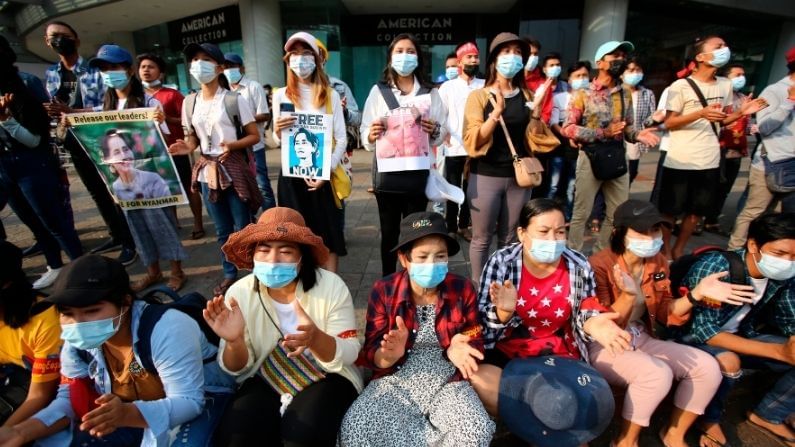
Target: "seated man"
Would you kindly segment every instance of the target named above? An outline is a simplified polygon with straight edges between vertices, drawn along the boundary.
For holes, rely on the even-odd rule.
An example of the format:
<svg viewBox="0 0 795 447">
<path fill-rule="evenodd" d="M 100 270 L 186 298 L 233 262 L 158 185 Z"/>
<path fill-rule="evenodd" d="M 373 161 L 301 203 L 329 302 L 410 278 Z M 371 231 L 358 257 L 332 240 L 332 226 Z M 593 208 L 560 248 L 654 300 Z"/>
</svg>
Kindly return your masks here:
<svg viewBox="0 0 795 447">
<path fill-rule="evenodd" d="M 719 446 L 725 444 L 726 438 L 719 425 L 723 405 L 732 386 L 742 374 L 742 368 L 762 368 L 784 373 L 748 416 L 749 424 L 779 439 L 789 446 L 795 446 L 795 432 L 785 421 L 795 410 L 795 306 L 795 212 L 761 216 L 751 223 L 747 242 L 744 248 L 737 252 L 745 262 L 746 280 L 754 289 L 754 297 L 744 304 L 734 305 L 724 304 L 702 305 L 693 307 L 692 324 L 681 341 L 692 344 L 714 355 L 719 362 L 724 379 L 715 396 L 705 411 L 701 445 Z M 694 286 L 707 275 L 730 270 L 729 261 L 721 253 L 713 252 L 705 255 L 695 263 L 682 281 L 682 285 L 690 289 L 690 298 L 699 301 L 703 298 L 710 302 L 719 297 L 695 296 Z M 763 325 L 765 334 L 757 330 Z"/>
</svg>

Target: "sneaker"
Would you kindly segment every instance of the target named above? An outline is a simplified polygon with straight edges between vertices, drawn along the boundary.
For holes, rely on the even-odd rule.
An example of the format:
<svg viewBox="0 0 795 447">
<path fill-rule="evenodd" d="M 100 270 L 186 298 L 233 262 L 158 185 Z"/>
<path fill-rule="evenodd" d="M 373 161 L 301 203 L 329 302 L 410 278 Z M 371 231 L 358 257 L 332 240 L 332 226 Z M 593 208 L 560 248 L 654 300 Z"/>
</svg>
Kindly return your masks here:
<svg viewBox="0 0 795 447">
<path fill-rule="evenodd" d="M 99 246 L 95 248 L 90 251 L 91 254 L 100 254 L 105 252 L 112 251 L 121 247 L 121 244 L 113 239 L 109 239 Z"/>
<path fill-rule="evenodd" d="M 33 283 L 32 288 L 40 290 L 46 288 L 52 285 L 56 280 L 59 275 L 61 268 L 52 269 L 48 266 L 46 272 L 37 280 Z"/>
<path fill-rule="evenodd" d="M 137 253 L 134 249 L 124 247 L 117 258 L 119 262 L 126 266 L 131 265 L 135 261 L 137 257 Z"/>
<path fill-rule="evenodd" d="M 37 242 L 33 245 L 22 251 L 22 254 L 23 258 L 31 257 L 34 256 L 38 255 L 42 253 L 42 250 L 39 243 Z"/>
</svg>

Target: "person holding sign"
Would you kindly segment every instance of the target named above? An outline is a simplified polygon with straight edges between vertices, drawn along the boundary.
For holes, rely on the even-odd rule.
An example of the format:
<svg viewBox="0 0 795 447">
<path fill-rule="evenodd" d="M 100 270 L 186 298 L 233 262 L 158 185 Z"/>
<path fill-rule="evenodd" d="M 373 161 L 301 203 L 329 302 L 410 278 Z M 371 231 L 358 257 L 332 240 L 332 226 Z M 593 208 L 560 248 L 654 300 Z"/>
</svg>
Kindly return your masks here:
<svg viewBox="0 0 795 447">
<path fill-rule="evenodd" d="M 162 281 L 163 277 L 159 263 L 160 259 L 171 261 L 171 272 L 167 286 L 177 292 L 187 280 L 180 264 L 187 256 L 177 232 L 175 215 L 166 208 L 123 210 L 142 262 L 147 268 L 146 276 L 130 286 L 135 293 Z M 120 110 L 141 107 L 156 107 L 155 120 L 162 123 L 165 117 L 160 102 L 145 93 L 140 80 L 134 74 L 132 55 L 125 49 L 115 45 L 103 45 L 88 65 L 100 68 L 103 81 L 107 86 L 103 103 L 103 111 Z M 110 163 L 119 175 L 112 188 L 117 200 L 154 198 L 171 194 L 165 181 L 157 174 L 134 169 L 131 165 L 134 160 L 132 149 L 135 144 L 130 136 L 111 131 L 102 140 L 103 157 L 106 163 Z M 163 129 L 167 134 L 167 126 Z"/>
<path fill-rule="evenodd" d="M 442 143 L 447 111 L 436 89 L 427 81 L 424 69 L 424 59 L 415 36 L 408 34 L 400 34 L 393 39 L 387 51 L 387 63 L 382 78 L 371 90 L 365 104 L 360 132 L 364 139 L 365 150 L 375 151 L 374 188 L 378 205 L 381 234 L 381 255 L 383 276 L 396 272 L 397 254 L 392 251 L 398 241 L 400 221 L 409 214 L 424 211 L 427 205 L 427 198 L 424 192 L 432 160 L 428 148 Z M 414 126 L 419 131 L 420 143 L 415 140 L 417 133 L 411 133 L 407 127 Z M 415 109 L 422 113 L 419 118 L 414 113 Z M 389 149 L 395 146 L 398 141 L 397 149 Z"/>
<path fill-rule="evenodd" d="M 323 239 L 330 252 L 328 260 L 323 266 L 327 270 L 337 272 L 338 257 L 347 254 L 341 221 L 335 217 L 338 213 L 329 179 L 332 171 L 337 168 L 345 154 L 347 139 L 343 109 L 339 95 L 331 86 L 324 71 L 317 40 L 307 32 L 297 32 L 290 37 L 284 47 L 286 53 L 284 60 L 288 66 L 286 87 L 275 91 L 273 95 L 274 139 L 282 145 L 282 170 L 278 179 L 277 199 L 279 206 L 293 208 L 301 214 L 312 231 Z"/>
</svg>

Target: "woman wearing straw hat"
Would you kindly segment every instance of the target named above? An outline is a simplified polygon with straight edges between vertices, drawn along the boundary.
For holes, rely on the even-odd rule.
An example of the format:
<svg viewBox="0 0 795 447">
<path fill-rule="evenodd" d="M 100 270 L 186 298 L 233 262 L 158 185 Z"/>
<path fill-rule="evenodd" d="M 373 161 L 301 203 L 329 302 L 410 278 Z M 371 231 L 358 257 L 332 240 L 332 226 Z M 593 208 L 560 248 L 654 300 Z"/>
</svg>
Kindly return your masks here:
<svg viewBox="0 0 795 447">
<path fill-rule="evenodd" d="M 329 253 L 321 238 L 312 232 L 298 212 L 290 208 L 276 207 L 265 211 L 257 222 L 232 235 L 222 249 L 228 260 L 240 268 L 251 269 L 253 273 L 239 280 L 228 289 L 226 297 L 218 296 L 208 303 L 204 318 L 220 337 L 219 364 L 242 384 L 216 432 L 216 443 L 227 446 L 274 445 L 281 444 L 315 446 L 334 445 L 343 416 L 362 388 L 362 380 L 354 364 L 359 350 L 352 298 L 344 282 L 335 274 L 319 267 L 327 260 Z"/>
</svg>

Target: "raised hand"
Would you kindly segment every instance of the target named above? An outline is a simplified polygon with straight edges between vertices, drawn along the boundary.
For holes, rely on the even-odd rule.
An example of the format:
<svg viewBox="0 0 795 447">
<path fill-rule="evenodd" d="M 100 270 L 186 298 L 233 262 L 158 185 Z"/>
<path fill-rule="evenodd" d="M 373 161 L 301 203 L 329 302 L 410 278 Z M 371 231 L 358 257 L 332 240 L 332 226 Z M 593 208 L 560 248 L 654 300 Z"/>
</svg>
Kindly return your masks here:
<svg viewBox="0 0 795 447">
<path fill-rule="evenodd" d="M 622 270 L 618 264 L 613 265 L 613 280 L 616 286 L 622 294 L 634 296 L 637 295 L 638 291 L 637 286 L 633 278 L 627 273 Z"/>
<path fill-rule="evenodd" d="M 722 109 L 720 104 L 713 104 L 700 110 L 700 117 L 712 122 L 721 122 L 728 116 Z"/>
<path fill-rule="evenodd" d="M 374 120 L 371 124 L 369 131 L 368 138 L 369 142 L 372 143 L 376 140 L 381 137 L 385 130 L 385 127 L 381 120 Z"/>
<path fill-rule="evenodd" d="M 224 297 L 219 295 L 208 302 L 206 307 L 203 311 L 203 316 L 205 320 L 214 332 L 228 343 L 232 343 L 243 339 L 245 330 L 245 321 L 239 308 L 235 298 L 230 298 L 228 308 L 224 300 Z"/>
<path fill-rule="evenodd" d="M 740 305 L 753 303 L 753 299 L 756 294 L 752 286 L 748 285 L 738 285 L 720 280 L 729 276 L 729 271 L 715 273 L 707 276 L 702 279 L 691 292 L 691 293 L 698 302 L 705 298 L 733 305 Z"/>
<path fill-rule="evenodd" d="M 609 312 L 607 313 L 602 313 L 587 320 L 584 325 L 584 329 L 587 334 L 593 338 L 613 355 L 617 355 L 630 348 L 631 336 L 628 332 L 620 328 L 615 322 L 620 318 L 620 314 L 616 312 Z"/>
<path fill-rule="evenodd" d="M 765 108 L 768 107 L 767 101 L 763 98 L 752 99 L 753 95 L 754 94 L 750 94 L 747 99 L 741 106 L 741 111 L 742 115 L 752 115 Z"/>
<path fill-rule="evenodd" d="M 293 306 L 298 318 L 298 324 L 297 328 L 298 332 L 294 334 L 287 334 L 282 344 L 290 352 L 287 357 L 296 357 L 300 355 L 307 349 L 311 349 L 317 336 L 320 331 L 312 320 L 300 304 L 297 299 L 293 299 Z"/>
<path fill-rule="evenodd" d="M 401 315 L 395 318 L 396 329 L 392 329 L 382 338 L 380 350 L 383 358 L 387 361 L 393 364 L 405 354 L 406 344 L 408 337 L 408 330 Z"/>
<path fill-rule="evenodd" d="M 274 122 L 274 132 L 279 133 L 283 130 L 291 127 L 297 118 L 292 115 L 282 115 Z"/>
<path fill-rule="evenodd" d="M 461 373 L 464 379 L 468 379 L 474 375 L 478 369 L 477 360 L 483 360 L 484 356 L 480 351 L 474 348 L 469 343 L 470 337 L 460 333 L 452 337 L 450 345 L 447 350 L 447 356 L 450 361 Z"/>
<path fill-rule="evenodd" d="M 423 118 L 422 120 L 421 118 L 421 126 L 423 131 L 430 135 L 435 131 L 436 127 L 436 122 L 432 120 Z"/>
<path fill-rule="evenodd" d="M 490 286 L 489 293 L 492 303 L 500 310 L 505 312 L 512 313 L 515 311 L 517 301 L 518 293 L 514 285 L 510 280 L 506 280 L 502 285 L 494 281 Z"/>
</svg>

